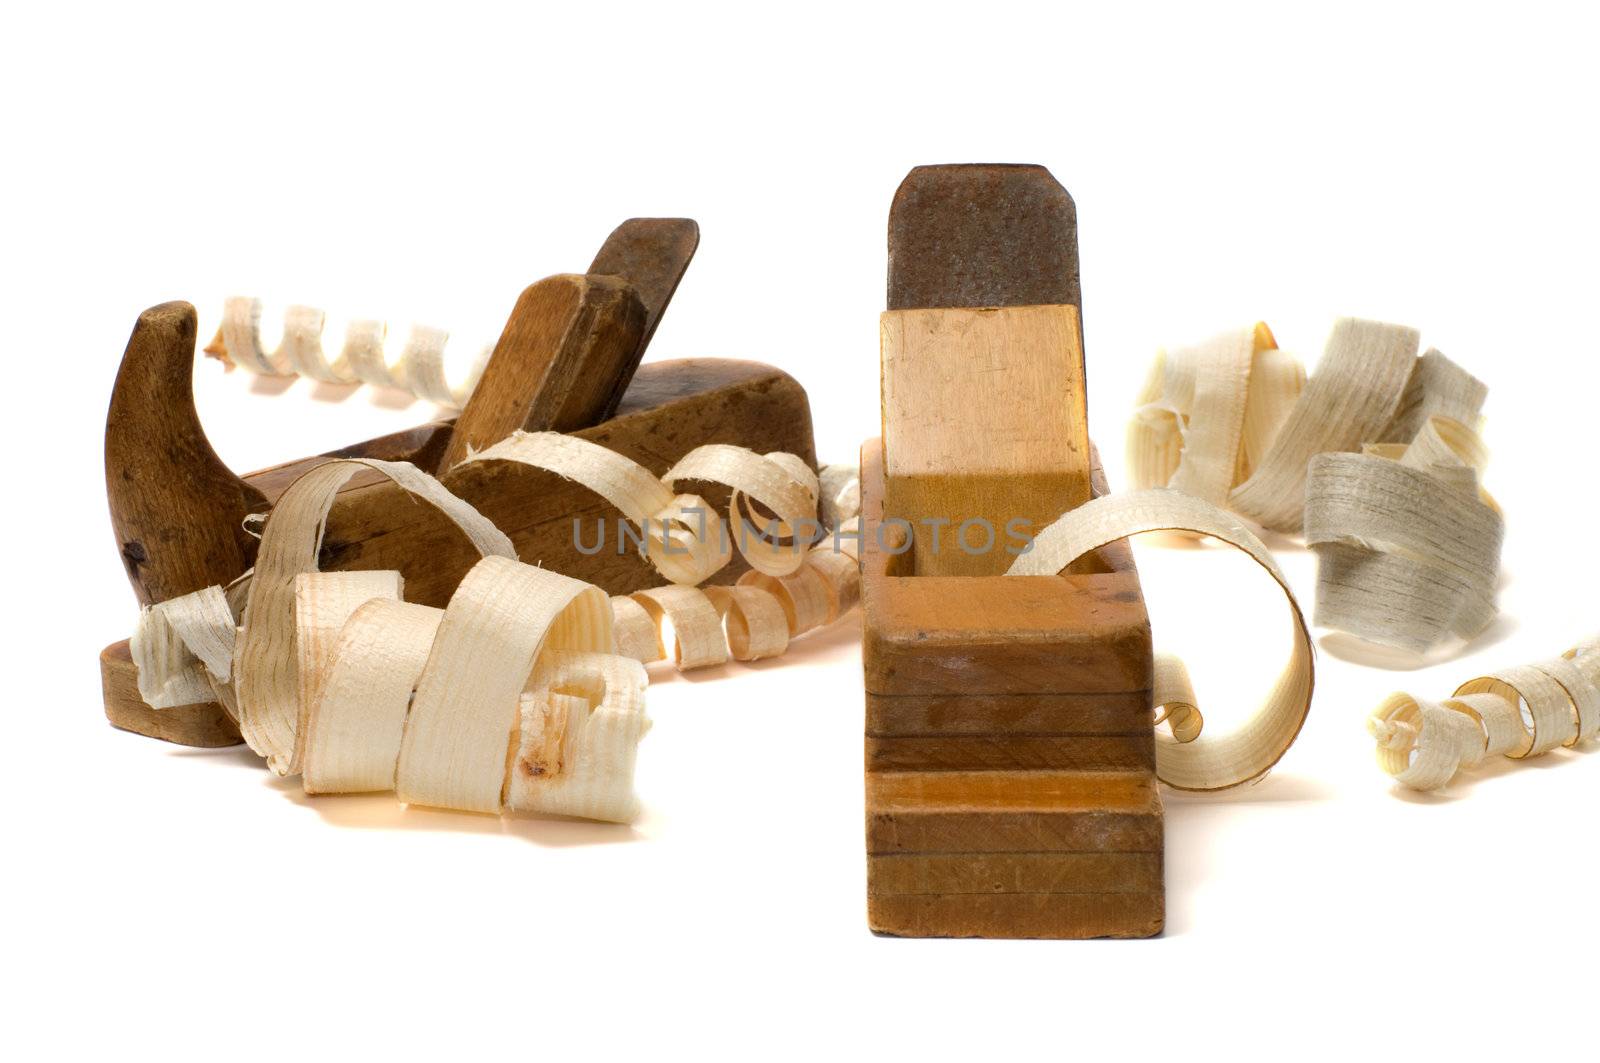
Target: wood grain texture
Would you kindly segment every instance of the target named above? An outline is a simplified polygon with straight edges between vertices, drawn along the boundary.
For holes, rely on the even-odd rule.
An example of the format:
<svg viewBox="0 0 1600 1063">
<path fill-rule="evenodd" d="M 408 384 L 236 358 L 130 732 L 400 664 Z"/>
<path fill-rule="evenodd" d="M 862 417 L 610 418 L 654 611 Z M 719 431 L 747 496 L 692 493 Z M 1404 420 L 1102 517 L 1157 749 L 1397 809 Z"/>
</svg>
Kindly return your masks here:
<svg viewBox="0 0 1600 1063">
<path fill-rule="evenodd" d="M 1015 853 L 877 854 L 868 857 L 871 893 L 882 896 L 905 895 L 1017 894 L 1062 893 L 1066 894 L 1159 893 L 1164 879 L 1161 852 L 1027 852 Z"/>
<path fill-rule="evenodd" d="M 1090 499 L 1090 461 L 1082 352 L 1075 307 L 1058 305 L 991 309 L 937 309 L 885 312 L 880 325 L 883 444 L 888 516 L 912 523 L 915 573 L 954 576 L 1002 575 L 1015 556 L 1001 547 L 1036 535 L 1048 522 Z M 945 535 L 938 537 L 936 521 L 946 522 Z"/>
<path fill-rule="evenodd" d="M 1043 577 L 905 575 L 907 554 L 893 555 L 882 522 L 886 507 L 881 446 L 871 441 L 862 450 L 864 668 L 866 692 L 881 695 L 1119 694 L 1150 689 L 1154 664 L 1148 617 L 1130 554 L 1123 546 L 1098 552 L 1097 565 L 1110 572 Z"/>
<path fill-rule="evenodd" d="M 916 166 L 897 189 L 889 212 L 887 305 L 890 310 L 937 307 L 987 307 L 1054 304 L 1081 305 L 1075 204 L 1068 193 L 1043 166 L 1006 164 Z"/>
<path fill-rule="evenodd" d="M 696 221 L 684 218 L 632 218 L 622 223 L 608 236 L 587 271 L 591 275 L 615 275 L 628 282 L 633 288 L 645 310 L 645 324 L 629 375 L 636 369 L 698 247 L 700 232 Z M 603 410 L 596 421 L 608 418 L 615 413 L 614 407 Z"/>
<path fill-rule="evenodd" d="M 1065 894 L 1061 893 L 920 895 L 868 895 L 868 917 L 870 929 L 881 935 L 917 937 L 1053 939 L 1142 938 L 1160 934 L 1164 923 L 1164 893 L 1159 890 L 1148 893 Z"/>
<path fill-rule="evenodd" d="M 982 771 L 870 772 L 866 775 L 867 853 L 1160 852 L 1162 848 L 1162 808 L 1153 772 Z"/>
<path fill-rule="evenodd" d="M 485 449 L 516 431 L 571 431 L 596 424 L 615 408 L 635 369 L 646 322 L 645 309 L 630 285 L 619 277 L 566 274 L 549 277 L 528 287 L 519 297 L 480 380 L 458 418 L 439 467 L 448 470 L 476 450 Z"/>
<path fill-rule="evenodd" d="M 1154 747 L 1149 723 L 1139 734 L 1111 735 L 968 735 L 866 736 L 865 761 L 868 772 L 912 771 L 1036 770 L 1123 771 L 1154 770 Z"/>
<path fill-rule="evenodd" d="M 904 736 L 1101 735 L 1144 734 L 1151 729 L 1151 693 L 1146 689 L 1116 693 L 1094 694 L 976 694 L 896 695 L 866 694 L 866 733 L 869 738 Z"/>
<path fill-rule="evenodd" d="M 243 741 L 237 726 L 218 703 L 210 703 L 156 710 L 144 703 L 137 686 L 137 670 L 132 660 L 127 640 L 107 646 L 100 656 L 104 711 L 109 722 L 116 728 L 183 745 L 211 748 L 235 745 Z"/>
<path fill-rule="evenodd" d="M 196 312 L 188 302 L 170 302 L 144 311 L 137 321 L 117 374 L 108 413 L 105 440 L 105 468 L 108 503 L 117 546 L 139 603 L 146 605 L 234 579 L 253 563 L 255 542 L 243 529 L 244 517 L 268 509 L 266 497 L 228 469 L 211 447 L 201 427 L 193 398 L 192 372 L 195 356 Z"/>
</svg>

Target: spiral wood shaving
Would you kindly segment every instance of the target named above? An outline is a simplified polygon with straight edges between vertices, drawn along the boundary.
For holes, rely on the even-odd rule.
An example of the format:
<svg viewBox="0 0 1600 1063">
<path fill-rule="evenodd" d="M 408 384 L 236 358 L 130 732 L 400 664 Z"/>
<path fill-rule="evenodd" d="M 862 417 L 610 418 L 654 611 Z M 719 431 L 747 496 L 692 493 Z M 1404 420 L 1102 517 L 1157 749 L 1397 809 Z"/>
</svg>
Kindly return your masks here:
<svg viewBox="0 0 1600 1063">
<path fill-rule="evenodd" d="M 367 319 L 350 321 L 343 336 L 325 335 L 328 319 L 321 309 L 296 305 L 286 308 L 280 342 L 268 351 L 261 334 L 262 301 L 244 296 L 225 300 L 222 323 L 215 339 L 205 350 L 257 375 L 303 376 L 323 383 L 362 384 L 403 389 L 426 401 L 457 409 L 464 407 L 493 352 L 493 343 L 472 350 L 458 351 L 461 342 L 442 329 L 421 325 L 392 334 L 385 322 Z M 446 362 L 466 365 L 466 377 L 453 387 L 447 379 Z"/>
<path fill-rule="evenodd" d="M 1517 760 L 1590 741 L 1600 734 L 1600 637 L 1594 637 L 1553 659 L 1497 671 L 1461 684 L 1452 696 L 1435 702 L 1404 693 L 1390 694 L 1369 717 L 1368 728 L 1377 742 L 1377 759 L 1381 768 L 1406 787 L 1424 791 L 1442 788 L 1461 771 L 1497 754 Z"/>
</svg>

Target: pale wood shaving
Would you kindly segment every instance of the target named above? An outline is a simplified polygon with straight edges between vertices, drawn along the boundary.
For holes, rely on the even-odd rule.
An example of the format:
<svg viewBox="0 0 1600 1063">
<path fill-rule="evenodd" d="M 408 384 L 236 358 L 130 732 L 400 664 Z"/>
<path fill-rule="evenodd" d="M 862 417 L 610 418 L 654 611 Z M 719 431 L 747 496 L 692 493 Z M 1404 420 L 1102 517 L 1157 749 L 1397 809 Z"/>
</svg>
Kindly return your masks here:
<svg viewBox="0 0 1600 1063">
<path fill-rule="evenodd" d="M 406 722 L 396 774 L 396 792 L 403 802 L 498 814 L 503 805 L 509 742 L 514 740 L 519 727 L 519 701 L 543 649 L 610 653 L 614 647 L 609 600 L 594 586 L 510 559 L 492 556 L 484 558 L 465 577 L 446 608 Z"/>
<path fill-rule="evenodd" d="M 294 595 L 299 717 L 296 727 L 296 763 L 303 763 L 307 733 L 306 716 L 320 698 L 326 675 L 333 662 L 334 649 L 347 622 L 362 604 L 374 599 L 401 601 L 403 582 L 400 573 L 393 571 L 303 572 L 294 578 Z"/>
<path fill-rule="evenodd" d="M 684 670 L 780 655 L 793 638 L 839 619 L 859 602 L 859 470 L 826 466 L 829 526 L 817 520 L 823 479 L 795 455 L 779 452 L 762 455 L 731 445 L 707 444 L 688 453 L 660 479 L 630 459 L 597 444 L 561 434 L 518 432 L 465 461 L 511 461 L 551 472 L 589 488 L 639 528 L 645 556 L 671 585 L 613 599 L 619 652 L 643 663 L 669 659 Z M 694 588 L 731 561 L 736 547 L 755 570 L 741 577 L 739 587 L 773 599 L 765 604 L 742 591 L 736 599 L 715 588 Z M 730 489 L 728 524 L 723 523 L 699 495 L 675 494 L 679 481 L 712 483 Z M 774 514 L 769 537 L 767 524 L 749 509 L 752 501 Z"/>
<path fill-rule="evenodd" d="M 283 492 L 264 524 L 234 657 L 240 730 L 247 743 L 280 775 L 299 771 L 295 758 L 295 730 L 299 717 L 299 685 L 295 619 L 295 576 L 316 571 L 323 529 L 337 490 L 363 467 L 382 473 L 402 488 L 435 506 L 458 526 L 481 555 L 516 558 L 510 540 L 476 510 L 443 488 L 437 481 L 410 464 L 369 459 L 341 459 L 316 467 L 300 477 Z"/>
<path fill-rule="evenodd" d="M 304 746 L 302 784 L 308 794 L 393 790 L 406 718 L 444 610 L 376 597 L 360 606 L 345 624 L 332 650 L 318 699 L 310 705 L 302 729 Z"/>
<path fill-rule="evenodd" d="M 1461 465 L 1470 478 L 1464 486 L 1424 469 L 1370 454 L 1319 454 L 1310 462 L 1306 499 L 1305 539 L 1319 554 L 1318 589 L 1315 622 L 1374 641 L 1422 653 L 1452 634 L 1467 639 L 1483 631 L 1496 615 L 1495 584 L 1504 532 L 1502 517 L 1479 498 L 1473 470 Z"/>
<path fill-rule="evenodd" d="M 610 654 L 557 650 L 541 655 L 530 689 L 521 699 L 519 739 L 508 780 L 507 807 L 514 811 L 569 815 L 618 822 L 631 822 L 640 811 L 633 785 L 638 745 L 651 725 L 645 711 L 646 673 L 638 662 Z"/>
<path fill-rule="evenodd" d="M 1244 551 L 1274 579 L 1284 593 L 1295 634 L 1291 655 L 1272 691 L 1256 714 L 1236 731 L 1220 736 L 1204 731 L 1187 674 L 1169 660 L 1158 663 L 1155 695 L 1174 733 L 1157 733 L 1156 770 L 1159 779 L 1181 790 L 1218 790 L 1246 783 L 1264 775 L 1293 743 L 1308 713 L 1314 681 L 1314 653 L 1307 624 L 1285 578 L 1262 542 L 1232 514 L 1193 496 L 1169 489 L 1151 489 L 1097 498 L 1057 519 L 1037 536 L 1031 550 L 1018 556 L 1007 575 L 1055 575 L 1087 552 L 1123 538 L 1154 531 L 1179 531 L 1210 536 Z"/>
<path fill-rule="evenodd" d="M 511 542 L 481 515 L 412 465 L 364 459 L 330 460 L 291 483 L 261 526 L 257 566 L 227 590 L 212 588 L 146 611 L 135 634 L 141 683 L 170 705 L 220 698 L 235 714 L 248 743 L 280 774 L 299 774 L 308 794 L 394 790 L 402 801 L 476 812 L 534 811 L 626 820 L 638 813 L 632 782 L 637 743 L 646 731 L 641 662 L 671 655 L 684 668 L 780 655 L 792 636 L 838 618 L 859 599 L 859 565 L 844 539 L 806 547 L 819 490 L 818 477 L 793 455 L 760 455 L 721 446 L 680 467 L 679 478 L 710 480 L 733 487 L 736 512 L 744 495 L 776 513 L 800 560 L 767 590 L 749 585 L 700 589 L 679 583 L 609 600 L 591 585 L 515 561 Z M 316 572 L 323 527 L 338 489 L 362 467 L 377 471 L 447 514 L 482 554 L 443 611 L 404 603 L 398 572 Z M 701 544 L 718 540 L 720 524 L 698 521 L 704 500 L 680 494 L 629 460 L 570 437 L 520 434 L 468 460 L 523 460 L 585 483 L 634 520 L 656 519 L 663 573 L 687 581 L 709 572 Z M 830 477 L 838 510 L 860 494 L 848 475 Z"/>
<path fill-rule="evenodd" d="M 213 701 L 215 687 L 231 682 L 235 618 L 222 587 L 210 587 L 145 608 L 130 639 L 130 653 L 137 667 L 139 696 L 153 708 L 168 708 Z"/>
<path fill-rule="evenodd" d="M 327 334 L 328 319 L 322 310 L 298 305 L 286 308 L 282 338 L 274 350 L 266 351 L 261 334 L 262 301 L 244 296 L 226 299 L 217 340 L 206 349 L 247 370 L 264 375 L 300 375 L 318 381 L 337 384 L 363 383 L 412 391 L 417 397 L 447 407 L 462 408 L 475 388 L 494 346 L 485 344 L 459 356 L 446 331 L 423 325 L 414 326 L 403 336 L 393 335 L 382 321 L 352 320 L 343 336 Z M 445 365 L 459 360 L 468 367 L 459 386 L 449 385 Z"/>
<path fill-rule="evenodd" d="M 1449 638 L 1471 639 L 1493 620 L 1503 524 L 1498 506 L 1480 483 L 1488 452 L 1475 431 L 1487 388 L 1435 349 L 1417 357 L 1418 334 L 1411 328 L 1343 318 L 1335 324 L 1317 372 L 1308 385 L 1298 361 L 1278 348 L 1265 324 L 1229 333 L 1202 344 L 1159 354 L 1129 429 L 1129 464 L 1135 487 L 1171 487 L 1225 506 L 1269 528 L 1303 535 L 1320 559 L 1315 623 L 1409 651 L 1423 653 Z"/>
<path fill-rule="evenodd" d="M 611 601 L 594 586 L 514 560 L 510 541 L 477 512 L 413 466 L 362 459 L 332 462 L 309 471 L 287 489 L 267 518 L 237 632 L 221 587 L 147 614 L 141 623 L 143 642 L 162 648 L 142 654 L 141 676 L 160 686 L 211 658 L 215 667 L 227 657 L 217 647 L 232 644 L 232 676 L 242 729 L 279 774 L 300 773 L 307 793 L 393 790 L 405 802 L 493 814 L 508 808 L 627 820 L 638 812 L 632 786 L 634 747 L 646 731 L 640 665 L 614 654 Z M 316 552 L 334 491 L 361 467 L 374 468 L 447 514 L 485 556 L 468 572 L 444 611 L 401 603 L 398 572 L 315 572 Z M 561 754 L 542 768 L 543 782 L 512 801 L 517 753 L 551 741 L 553 712 L 562 720 Z M 540 672 L 541 660 L 569 650 L 583 655 L 570 669 Z M 595 679 L 593 704 L 583 698 L 583 675 Z M 548 708 L 529 715 L 530 698 Z M 170 641 L 193 637 L 175 652 Z"/>
<path fill-rule="evenodd" d="M 1600 640 L 1590 639 L 1557 658 L 1498 671 L 1462 683 L 1451 697 L 1435 702 L 1404 693 L 1391 694 L 1368 718 L 1368 729 L 1377 742 L 1377 759 L 1380 767 L 1406 788 L 1431 791 L 1447 785 L 1459 772 L 1495 755 L 1522 759 L 1593 740 L 1600 732 Z"/>
<path fill-rule="evenodd" d="M 1307 465 L 1312 456 L 1331 451 L 1356 451 L 1365 442 L 1378 440 L 1393 416 L 1414 368 L 1420 335 L 1412 328 L 1346 318 L 1336 322 L 1317 369 L 1253 475 L 1232 493 L 1229 507 L 1274 531 L 1298 532 L 1302 523 Z"/>
</svg>

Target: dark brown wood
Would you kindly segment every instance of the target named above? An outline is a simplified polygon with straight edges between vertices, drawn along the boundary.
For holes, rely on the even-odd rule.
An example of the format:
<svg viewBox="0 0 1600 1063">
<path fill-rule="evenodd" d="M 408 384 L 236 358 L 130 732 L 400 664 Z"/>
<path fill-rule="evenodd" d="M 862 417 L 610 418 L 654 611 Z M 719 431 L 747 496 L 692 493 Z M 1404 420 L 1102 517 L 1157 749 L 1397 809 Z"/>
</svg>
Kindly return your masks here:
<svg viewBox="0 0 1600 1063">
<path fill-rule="evenodd" d="M 1142 689 L 1110 694 L 972 694 L 960 692 L 931 695 L 887 695 L 866 693 L 866 733 L 869 738 L 902 736 L 1139 734 L 1150 729 L 1150 691 Z"/>
<path fill-rule="evenodd" d="M 1154 750 L 1149 728 L 1138 734 L 1045 735 L 970 735 L 866 736 L 866 770 L 877 772 L 910 771 L 1037 770 L 1126 771 L 1154 771 Z"/>
<path fill-rule="evenodd" d="M 1060 893 L 1159 893 L 1162 883 L 1162 855 L 1158 852 L 1025 852 L 1021 853 L 916 853 L 881 854 L 868 857 L 874 892 L 881 895 L 928 895 Z"/>
<path fill-rule="evenodd" d="M 1164 894 L 1159 890 L 1146 893 L 1073 894 L 1051 893 L 926 895 L 868 895 L 868 918 L 874 932 L 890 936 L 971 938 L 1145 938 L 1161 933 L 1164 923 Z"/>
<path fill-rule="evenodd" d="M 130 655 L 128 641 L 122 641 L 107 647 L 100 656 L 104 708 L 108 721 L 117 728 L 183 745 L 212 748 L 239 744 L 242 740 L 236 725 L 219 704 L 208 703 L 157 710 L 151 708 L 141 699 L 137 686 L 137 671 Z"/>
<path fill-rule="evenodd" d="M 458 418 L 439 467 L 448 470 L 474 451 L 485 449 L 516 431 L 571 431 L 596 424 L 614 409 L 636 366 L 645 326 L 645 309 L 629 284 L 617 277 L 567 274 L 549 277 L 527 288 L 518 299 L 479 382 Z"/>
<path fill-rule="evenodd" d="M 254 561 L 254 541 L 243 528 L 245 516 L 267 510 L 266 497 L 233 473 L 214 452 L 201 427 L 193 398 L 192 379 L 197 326 L 194 306 L 172 301 L 144 311 L 137 321 L 118 372 L 108 413 L 105 441 L 106 486 L 112 526 L 120 556 L 140 604 L 146 605 L 233 580 Z"/>
<path fill-rule="evenodd" d="M 686 218 L 632 218 L 619 225 L 606 240 L 588 269 L 590 275 L 617 275 L 632 285 L 646 311 L 645 326 L 629 373 L 636 369 L 697 249 L 700 235 L 697 223 Z M 610 417 L 623 392 L 619 388 L 611 408 L 605 409 L 597 421 Z"/>
<path fill-rule="evenodd" d="M 1044 167 L 1035 165 L 971 164 L 916 167 L 903 180 L 891 206 L 888 234 L 888 310 L 1069 304 L 1081 308 L 1076 211 L 1071 196 Z"/>
</svg>

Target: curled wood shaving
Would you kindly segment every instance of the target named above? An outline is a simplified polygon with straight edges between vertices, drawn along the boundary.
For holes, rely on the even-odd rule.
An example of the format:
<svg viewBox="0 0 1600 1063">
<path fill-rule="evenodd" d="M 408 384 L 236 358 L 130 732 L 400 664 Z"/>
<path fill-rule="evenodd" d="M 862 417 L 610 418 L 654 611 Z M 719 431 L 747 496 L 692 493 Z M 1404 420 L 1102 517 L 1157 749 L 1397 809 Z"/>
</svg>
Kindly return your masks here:
<svg viewBox="0 0 1600 1063">
<path fill-rule="evenodd" d="M 1495 672 L 1460 685 L 1452 696 L 1435 702 L 1405 693 L 1391 694 L 1368 718 L 1368 729 L 1377 742 L 1378 765 L 1405 787 L 1422 791 L 1443 788 L 1460 771 L 1496 754 L 1517 760 L 1593 740 L 1600 732 L 1600 638 L 1593 638 L 1568 651 L 1561 657 Z"/>
<path fill-rule="evenodd" d="M 760 455 L 743 448 L 709 443 L 688 453 L 659 480 L 637 463 L 598 444 L 560 433 L 518 433 L 470 457 L 466 461 L 511 461 L 549 471 L 588 487 L 639 527 L 645 554 L 671 585 L 612 599 L 620 653 L 645 663 L 668 659 L 684 670 L 781 655 L 793 638 L 839 619 L 859 602 L 859 478 L 857 469 L 825 466 L 825 522 L 835 532 L 810 543 L 825 527 L 817 520 L 823 480 L 795 455 L 779 452 Z M 676 493 L 679 482 L 711 483 L 731 489 L 725 524 L 700 496 Z M 755 570 L 742 575 L 737 588 L 694 587 L 731 561 L 736 547 Z M 753 501 L 774 515 L 769 521 L 754 514 Z"/>
<path fill-rule="evenodd" d="M 328 318 L 322 310 L 298 305 L 286 308 L 281 339 L 275 348 L 266 351 L 261 334 L 262 302 L 257 299 L 236 296 L 225 301 L 222 324 L 207 351 L 250 371 L 265 375 L 301 375 L 317 381 L 339 384 L 363 383 L 406 390 L 427 401 L 453 408 L 462 408 L 482 374 L 494 345 L 458 353 L 447 332 L 430 326 L 415 325 L 402 335 L 379 320 L 353 320 L 341 336 L 328 334 Z M 454 388 L 447 381 L 446 364 L 458 362 L 467 365 L 467 376 Z"/>
<path fill-rule="evenodd" d="M 1154 531 L 1181 531 L 1210 536 L 1242 550 L 1272 577 L 1284 593 L 1295 635 L 1291 656 L 1264 704 L 1246 724 L 1220 737 L 1202 729 L 1202 720 L 1186 671 L 1174 657 L 1157 658 L 1154 696 L 1160 719 L 1170 724 L 1171 734 L 1157 733 L 1156 772 L 1161 780 L 1178 789 L 1210 791 L 1240 785 L 1261 777 L 1278 761 L 1297 736 L 1309 710 L 1314 680 L 1314 653 L 1307 625 L 1285 577 L 1262 542 L 1234 516 L 1204 500 L 1170 489 L 1157 488 L 1097 498 L 1063 515 L 1038 534 L 1031 549 L 1018 557 L 1006 575 L 1055 575 L 1087 552 L 1123 538 Z"/>
<path fill-rule="evenodd" d="M 1335 324 L 1316 374 L 1308 383 L 1297 361 L 1278 347 L 1263 323 L 1159 356 L 1129 430 L 1129 462 L 1135 487 L 1172 487 L 1229 509 L 1270 529 L 1302 535 L 1320 558 L 1315 622 L 1384 644 L 1422 653 L 1450 637 L 1470 638 L 1492 622 L 1503 525 L 1498 508 L 1479 483 L 1488 456 L 1475 430 L 1487 388 L 1434 349 L 1418 357 L 1419 335 L 1410 328 L 1344 318 Z"/>
<path fill-rule="evenodd" d="M 263 524 L 256 568 L 228 592 L 216 586 L 146 609 L 131 641 L 142 694 L 157 708 L 221 699 L 249 743 L 281 775 L 299 774 L 307 794 L 393 790 L 406 802 L 479 812 L 532 811 L 625 821 L 638 814 L 632 783 L 637 745 L 647 730 L 642 662 L 671 656 L 682 669 L 780 655 L 793 637 L 845 614 L 859 599 L 859 567 L 845 537 L 805 547 L 806 521 L 813 523 L 819 480 L 797 457 L 710 446 L 691 453 L 662 481 L 613 452 L 569 437 L 520 435 L 469 460 L 520 460 L 583 482 L 656 536 L 645 549 L 674 584 L 608 600 L 596 587 L 516 561 L 511 541 L 475 510 L 412 465 L 367 459 L 336 460 L 308 471 L 285 490 Z M 338 489 L 360 468 L 376 470 L 449 516 L 482 555 L 443 611 L 404 602 L 398 572 L 317 572 L 316 563 L 326 518 Z M 733 520 L 746 509 L 745 494 L 772 511 L 792 544 L 762 556 L 778 575 L 752 570 L 735 587 L 696 588 L 685 584 L 725 565 L 732 549 L 692 519 L 701 499 L 672 493 L 674 479 L 711 480 L 734 488 Z M 836 502 L 860 495 L 850 476 L 831 476 Z"/>
<path fill-rule="evenodd" d="M 611 603 L 590 584 L 516 561 L 510 541 L 477 512 L 412 465 L 351 458 L 318 466 L 291 484 L 267 517 L 238 630 L 221 588 L 209 588 L 146 610 L 134 635 L 141 683 L 172 696 L 199 671 L 235 714 L 247 742 L 280 774 L 300 774 L 307 793 L 394 790 L 403 801 L 469 811 L 530 810 L 627 820 L 638 812 L 633 783 L 635 747 L 648 728 L 642 694 L 647 681 L 638 663 L 615 656 Z M 316 557 L 326 516 L 338 487 L 362 467 L 377 470 L 448 515 L 482 554 L 442 611 L 400 602 L 401 577 L 395 572 L 316 572 Z"/>
</svg>

